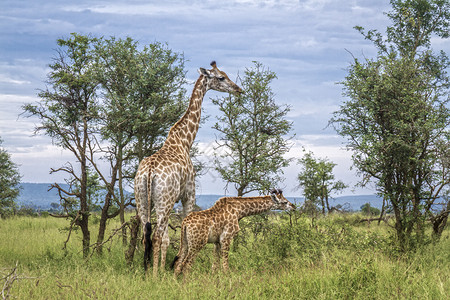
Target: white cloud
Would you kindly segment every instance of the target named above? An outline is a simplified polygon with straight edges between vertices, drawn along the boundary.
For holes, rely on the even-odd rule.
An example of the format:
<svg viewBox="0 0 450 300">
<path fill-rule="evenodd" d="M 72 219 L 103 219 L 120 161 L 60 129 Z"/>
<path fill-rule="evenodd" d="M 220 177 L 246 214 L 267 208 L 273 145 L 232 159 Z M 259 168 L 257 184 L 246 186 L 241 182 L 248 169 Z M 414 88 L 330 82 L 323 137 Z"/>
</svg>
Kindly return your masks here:
<svg viewBox="0 0 450 300">
<path fill-rule="evenodd" d="M 17 103 L 21 104 L 25 103 L 34 102 L 38 99 L 36 97 L 23 95 L 11 94 L 0 94 L 0 103 L 2 103 L 4 105 L 9 105 L 13 103 Z M 1 78 L 1 74 L 0 76 Z"/>
<path fill-rule="evenodd" d="M 8 77 L 2 74 L 0 74 L 0 82 L 11 84 L 21 85 L 25 84 L 29 84 L 32 82 L 30 81 L 22 80 L 18 80 L 11 78 Z"/>
<path fill-rule="evenodd" d="M 128 2 L 119 1 L 115 3 L 113 2 L 97 4 L 88 3 L 84 4 L 68 5 L 64 6 L 61 10 L 72 12 L 82 12 L 89 11 L 97 13 L 127 15 L 184 15 L 204 13 L 205 15 L 209 14 L 213 11 L 234 11 L 239 14 L 238 10 L 249 9 L 282 9 L 286 10 L 291 9 L 302 9 L 313 10 L 321 7 L 331 0 L 323 0 L 319 1 L 315 0 L 302 1 L 294 0 L 231 0 L 227 1 L 215 0 L 205 0 L 201 1 L 172 1 L 156 2 L 146 1 L 132 5 Z"/>
<path fill-rule="evenodd" d="M 41 182 L 45 183 L 52 182 L 63 182 L 64 178 L 68 178 L 67 173 L 61 172 L 50 174 L 51 168 L 57 169 L 65 164 L 69 161 L 73 161 L 73 157 L 70 153 L 50 144 L 45 146 L 29 147 L 18 147 L 9 151 L 14 162 L 19 165 L 19 173 L 23 176 L 22 181 L 25 182 Z"/>
<path fill-rule="evenodd" d="M 45 18 L 37 18 L 33 16 L 28 17 L 20 15 L 16 16 L 3 16 L 0 20 L 0 24 L 6 29 L 12 30 L 12 28 L 17 28 L 14 30 L 16 34 L 35 34 L 46 34 L 46 35 L 50 34 L 59 33 L 64 31 L 69 32 L 77 30 L 73 23 L 63 19 L 58 19 L 43 17 Z"/>
</svg>

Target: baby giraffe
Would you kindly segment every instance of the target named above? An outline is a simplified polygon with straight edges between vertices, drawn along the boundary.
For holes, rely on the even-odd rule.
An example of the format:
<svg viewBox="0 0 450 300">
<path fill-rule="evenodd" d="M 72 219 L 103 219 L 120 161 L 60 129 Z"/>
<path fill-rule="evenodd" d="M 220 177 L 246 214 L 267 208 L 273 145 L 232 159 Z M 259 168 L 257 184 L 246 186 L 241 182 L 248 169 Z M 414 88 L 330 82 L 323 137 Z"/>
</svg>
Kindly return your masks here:
<svg viewBox="0 0 450 300">
<path fill-rule="evenodd" d="M 283 195 L 281 190 L 272 190 L 271 195 L 254 197 L 225 197 L 221 198 L 210 208 L 204 211 L 192 212 L 182 221 L 180 249 L 172 264 L 176 278 L 181 272 L 186 277 L 192 266 L 195 257 L 200 250 L 208 243 L 214 243 L 215 261 L 213 269 L 220 263 L 220 258 L 223 257 L 223 267 L 224 271 L 228 271 L 228 253 L 232 239 L 239 232 L 239 225 L 238 221 L 244 217 L 257 214 L 271 210 L 291 210 L 295 209 L 294 205 L 287 200 Z"/>
</svg>

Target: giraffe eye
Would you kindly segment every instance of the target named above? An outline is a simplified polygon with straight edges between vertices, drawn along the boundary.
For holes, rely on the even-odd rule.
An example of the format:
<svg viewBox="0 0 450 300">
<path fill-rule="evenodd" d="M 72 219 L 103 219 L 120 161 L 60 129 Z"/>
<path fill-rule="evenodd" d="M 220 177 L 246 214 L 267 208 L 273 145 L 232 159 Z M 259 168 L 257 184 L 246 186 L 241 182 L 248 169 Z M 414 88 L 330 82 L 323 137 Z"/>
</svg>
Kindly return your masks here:
<svg viewBox="0 0 450 300">
<path fill-rule="evenodd" d="M 220 81 L 224 81 L 225 79 L 225 77 L 220 77 L 218 78 Z"/>
</svg>

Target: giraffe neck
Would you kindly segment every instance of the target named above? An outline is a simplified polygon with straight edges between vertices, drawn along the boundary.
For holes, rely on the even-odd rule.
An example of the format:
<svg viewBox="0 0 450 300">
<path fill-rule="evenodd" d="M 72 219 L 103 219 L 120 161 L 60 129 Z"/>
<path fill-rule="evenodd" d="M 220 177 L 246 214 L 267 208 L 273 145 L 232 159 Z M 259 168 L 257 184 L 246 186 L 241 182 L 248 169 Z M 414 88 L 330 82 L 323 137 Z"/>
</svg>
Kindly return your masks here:
<svg viewBox="0 0 450 300">
<path fill-rule="evenodd" d="M 273 202 L 270 196 L 261 196 L 259 197 L 246 197 L 244 201 L 236 199 L 238 210 L 238 218 L 240 219 L 247 216 L 259 214 L 270 210 L 273 206 Z"/>
<path fill-rule="evenodd" d="M 169 132 L 168 136 L 164 145 L 167 146 L 181 146 L 189 152 L 198 131 L 201 114 L 201 107 L 204 96 L 208 89 L 206 76 L 200 75 L 194 87 L 190 100 L 189 105 L 185 113 L 172 127 Z"/>
</svg>

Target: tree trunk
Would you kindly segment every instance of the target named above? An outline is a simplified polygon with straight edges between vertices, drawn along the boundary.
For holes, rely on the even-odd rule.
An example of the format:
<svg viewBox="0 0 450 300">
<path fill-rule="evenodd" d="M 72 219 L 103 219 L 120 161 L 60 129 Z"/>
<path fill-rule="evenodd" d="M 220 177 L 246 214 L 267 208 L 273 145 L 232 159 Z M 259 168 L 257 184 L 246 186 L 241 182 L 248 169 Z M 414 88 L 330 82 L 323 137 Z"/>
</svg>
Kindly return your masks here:
<svg viewBox="0 0 450 300">
<path fill-rule="evenodd" d="M 383 197 L 383 201 L 381 210 L 380 215 L 378 222 L 378 224 L 379 226 L 382 219 L 385 212 L 385 209 L 386 199 L 387 198 Z"/>
<path fill-rule="evenodd" d="M 433 237 L 435 240 L 439 240 L 446 225 L 448 220 L 448 218 L 450 211 L 450 201 L 448 201 L 447 204 L 439 214 L 431 218 L 431 221 L 433 229 Z"/>
<path fill-rule="evenodd" d="M 103 242 L 106 229 L 106 225 L 108 217 L 108 212 L 110 205 L 111 200 L 111 196 L 109 191 L 105 197 L 105 201 L 102 209 L 101 216 L 99 224 L 99 231 L 97 239 L 97 247 L 96 249 L 98 254 L 102 254 L 102 248 L 101 243 Z"/>
<path fill-rule="evenodd" d="M 326 213 L 326 209 L 325 211 L 326 207 L 324 200 L 324 198 L 322 195 L 321 200 L 322 210 L 322 214 L 325 215 Z"/>
<path fill-rule="evenodd" d="M 83 257 L 86 258 L 89 256 L 90 251 L 89 246 L 90 248 L 90 233 L 88 223 L 89 214 L 85 212 L 82 212 L 82 216 L 78 223 L 78 224 L 82 231 L 83 237 L 82 241 L 83 251 Z"/>
<path fill-rule="evenodd" d="M 100 254 L 102 253 L 102 249 L 103 247 L 101 245 L 104 239 L 106 227 L 107 220 L 112 217 L 116 216 L 117 214 L 110 216 L 108 213 L 109 209 L 111 205 L 111 200 L 114 196 L 113 194 L 117 176 L 117 163 L 113 168 L 111 173 L 112 175 L 110 186 L 105 197 L 104 203 L 102 209 L 101 216 L 99 224 L 99 230 L 97 240 L 97 253 Z"/>
<path fill-rule="evenodd" d="M 413 206 L 413 223 L 415 227 L 417 238 L 420 243 L 422 243 L 424 238 L 425 233 L 424 232 L 424 216 L 423 216 L 421 211 L 420 210 L 420 193 L 418 189 L 417 188 L 413 188 L 412 194 L 413 200 L 412 198 Z"/>
<path fill-rule="evenodd" d="M 407 249 L 407 232 L 402 215 L 402 214 L 399 208 L 396 204 L 393 204 L 393 208 L 395 216 L 396 221 L 395 222 L 395 226 L 397 238 L 401 251 L 405 252 Z"/>
<path fill-rule="evenodd" d="M 140 223 L 139 218 L 137 215 L 130 218 L 130 241 L 129 246 L 125 253 L 125 259 L 128 265 L 129 265 L 133 262 L 134 256 L 135 251 L 137 244 L 140 228 Z"/>
<path fill-rule="evenodd" d="M 122 147 L 120 147 L 118 151 L 118 169 L 119 199 L 119 213 L 121 224 L 125 224 L 125 200 L 123 188 L 123 179 L 122 166 L 123 162 L 122 158 L 123 154 Z M 122 242 L 125 247 L 127 244 L 127 229 L 125 225 L 122 229 Z"/>
<path fill-rule="evenodd" d="M 83 253 L 83 257 L 87 258 L 89 254 L 90 250 L 90 242 L 89 219 L 90 209 L 88 201 L 87 192 L 87 170 L 86 147 L 88 137 L 87 128 L 87 123 L 84 119 L 83 136 L 83 140 L 82 144 L 78 146 L 81 159 L 80 158 L 81 171 L 80 194 L 80 204 L 81 218 L 78 223 L 82 231 L 83 236 L 82 241 Z"/>
<path fill-rule="evenodd" d="M 330 209 L 328 197 L 328 192 L 325 196 L 325 201 L 328 213 L 330 213 L 331 209 Z"/>
</svg>

